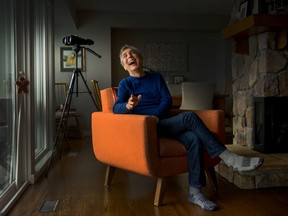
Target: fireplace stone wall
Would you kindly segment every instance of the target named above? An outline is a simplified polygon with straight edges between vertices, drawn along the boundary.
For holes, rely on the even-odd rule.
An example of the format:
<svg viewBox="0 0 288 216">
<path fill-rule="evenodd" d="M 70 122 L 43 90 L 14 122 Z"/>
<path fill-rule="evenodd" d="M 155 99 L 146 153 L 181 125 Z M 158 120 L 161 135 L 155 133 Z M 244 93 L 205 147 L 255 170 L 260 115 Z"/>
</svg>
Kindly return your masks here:
<svg viewBox="0 0 288 216">
<path fill-rule="evenodd" d="M 233 144 L 239 144 L 243 146 L 248 146 L 249 148 L 253 148 L 253 133 L 254 135 L 253 126 L 253 97 L 284 96 L 288 96 L 288 52 L 287 47 L 281 50 L 276 48 L 276 44 L 277 32 L 267 32 L 249 37 L 249 54 L 242 54 L 232 53 L 232 68 L 233 90 L 233 136 L 234 134 Z M 231 20 L 233 20 L 233 14 L 237 13 L 239 6 L 239 1 L 234 1 L 234 8 L 232 12 Z"/>
<path fill-rule="evenodd" d="M 276 33 L 272 32 L 267 32 L 249 38 L 249 55 L 244 55 L 233 53 L 232 60 L 232 77 L 234 81 L 233 84 L 233 130 L 234 137 L 233 144 L 247 145 L 248 147 L 253 148 L 253 97 L 282 96 L 288 96 L 288 50 L 277 50 L 275 47 L 275 41 Z"/>
<path fill-rule="evenodd" d="M 224 162 L 220 162 L 216 169 L 219 174 L 242 189 L 252 189 L 272 187 L 286 187 L 288 180 L 287 174 L 288 170 L 288 166 L 287 153 L 283 153 L 282 149 L 280 150 L 282 154 L 265 154 L 252 150 L 254 147 L 254 102 L 254 97 L 260 97 L 265 100 L 269 97 L 288 96 L 288 50 L 287 46 L 281 50 L 277 48 L 277 32 L 267 32 L 251 36 L 248 38 L 249 52 L 246 51 L 247 46 L 239 48 L 240 52 L 244 51 L 250 54 L 240 54 L 232 51 L 232 70 L 233 86 L 232 90 L 233 100 L 233 145 L 227 145 L 227 148 L 240 155 L 263 157 L 265 161 L 263 165 L 255 170 L 247 172 L 239 172 L 231 171 Z M 244 0 L 234 0 L 230 25 L 237 22 L 240 2 Z M 257 118 L 265 116 L 265 112 L 261 112 L 257 114 Z M 265 135 L 270 132 L 270 128 L 264 126 L 265 130 Z M 279 105 L 276 106 L 278 111 Z"/>
</svg>

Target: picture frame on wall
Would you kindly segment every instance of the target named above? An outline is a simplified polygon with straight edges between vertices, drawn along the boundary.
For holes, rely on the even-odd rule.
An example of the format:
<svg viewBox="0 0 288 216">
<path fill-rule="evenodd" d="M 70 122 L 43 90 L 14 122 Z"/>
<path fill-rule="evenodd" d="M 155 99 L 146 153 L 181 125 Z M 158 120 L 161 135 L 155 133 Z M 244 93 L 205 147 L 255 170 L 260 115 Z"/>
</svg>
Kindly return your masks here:
<svg viewBox="0 0 288 216">
<path fill-rule="evenodd" d="M 173 84 L 181 84 L 184 80 L 184 76 L 182 75 L 174 75 L 173 78 Z"/>
<path fill-rule="evenodd" d="M 240 16 L 240 20 L 245 19 L 248 15 L 248 13 L 249 1 L 247 0 L 245 1 L 244 1 L 240 3 L 239 12 Z"/>
<path fill-rule="evenodd" d="M 77 60 L 77 68 L 83 72 L 86 71 L 86 62 L 85 49 L 82 48 L 78 53 L 78 57 L 75 56 L 76 53 L 74 51 L 72 47 L 60 47 L 60 68 L 61 72 L 74 72 L 72 71 L 76 69 L 76 58 Z"/>
</svg>

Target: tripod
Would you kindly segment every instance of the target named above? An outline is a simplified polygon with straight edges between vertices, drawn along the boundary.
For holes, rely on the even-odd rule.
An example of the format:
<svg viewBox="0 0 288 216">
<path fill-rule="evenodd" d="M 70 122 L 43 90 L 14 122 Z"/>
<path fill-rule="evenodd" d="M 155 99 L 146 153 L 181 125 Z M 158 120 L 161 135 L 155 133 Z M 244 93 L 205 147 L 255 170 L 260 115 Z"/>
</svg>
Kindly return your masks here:
<svg viewBox="0 0 288 216">
<path fill-rule="evenodd" d="M 92 93 L 87 84 L 86 80 L 85 80 L 81 71 L 78 67 L 78 54 L 81 49 L 86 49 L 90 52 L 95 55 L 99 58 L 101 58 L 101 56 L 92 50 L 88 48 L 82 47 L 79 45 L 75 45 L 74 50 L 74 51 L 76 58 L 75 68 L 72 75 L 69 85 L 68 91 L 65 100 L 64 106 L 61 115 L 60 120 L 56 134 L 56 137 L 55 137 L 53 149 L 51 155 L 47 169 L 46 177 L 48 176 L 48 172 L 52 161 L 53 155 L 56 151 L 58 139 L 61 131 L 63 134 L 61 143 L 60 156 L 60 160 L 61 158 L 64 145 L 64 137 L 66 136 L 68 123 L 68 118 L 70 110 L 73 94 L 74 93 L 76 93 L 77 98 L 79 93 L 78 88 L 78 80 L 79 76 L 81 77 L 86 89 L 90 96 L 93 102 L 97 109 L 97 105 L 95 100 L 92 95 Z M 76 83 L 76 92 L 74 92 L 74 89 Z"/>
</svg>

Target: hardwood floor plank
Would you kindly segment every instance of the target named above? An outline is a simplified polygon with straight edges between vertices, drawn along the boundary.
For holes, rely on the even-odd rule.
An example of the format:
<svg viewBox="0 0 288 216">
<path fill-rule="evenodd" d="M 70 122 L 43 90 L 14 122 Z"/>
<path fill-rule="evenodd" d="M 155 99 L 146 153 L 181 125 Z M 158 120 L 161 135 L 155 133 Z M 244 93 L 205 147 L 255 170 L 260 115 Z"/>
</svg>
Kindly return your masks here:
<svg viewBox="0 0 288 216">
<path fill-rule="evenodd" d="M 195 205 L 191 204 L 187 201 L 188 195 L 188 183 L 187 174 L 183 174 L 175 177 L 168 178 L 166 190 L 162 206 L 156 208 L 153 204 L 157 180 L 156 179 L 117 169 L 110 188 L 104 187 L 106 165 L 97 161 L 92 150 L 91 137 L 86 137 L 82 139 L 69 140 L 71 145 L 70 152 L 77 154 L 66 154 L 53 166 L 49 172 L 48 178 L 43 177 L 39 182 L 28 187 L 16 204 L 8 214 L 10 216 L 40 216 L 44 213 L 37 213 L 43 201 L 59 199 L 60 201 L 57 211 L 52 213 L 45 213 L 45 216 L 67 216 L 142 216 L 184 216 L 188 215 L 199 216 L 265 216 L 286 216 L 288 211 L 288 188 L 272 188 L 253 190 L 241 190 L 223 178 L 217 175 L 219 186 L 219 192 L 213 191 L 210 185 L 204 188 L 203 193 L 210 199 L 218 204 L 220 209 L 214 212 L 208 212 Z"/>
</svg>

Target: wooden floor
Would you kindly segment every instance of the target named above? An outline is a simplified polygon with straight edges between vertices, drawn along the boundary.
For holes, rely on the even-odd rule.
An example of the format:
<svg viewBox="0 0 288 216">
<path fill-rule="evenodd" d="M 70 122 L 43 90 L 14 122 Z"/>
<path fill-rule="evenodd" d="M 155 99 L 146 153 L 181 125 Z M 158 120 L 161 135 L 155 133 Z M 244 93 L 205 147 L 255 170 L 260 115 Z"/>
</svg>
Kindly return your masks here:
<svg viewBox="0 0 288 216">
<path fill-rule="evenodd" d="M 156 216 L 184 216 L 188 215 L 192 216 L 232 216 L 286 216 L 288 211 L 288 188 L 276 188 L 252 190 L 241 190 L 218 175 L 218 179 L 220 188 L 217 194 L 212 191 L 209 185 L 203 190 L 204 194 L 210 199 L 218 204 L 220 209 L 214 212 L 208 212 L 195 205 L 188 203 L 187 199 L 188 191 L 187 174 L 177 176 L 169 179 L 166 193 L 164 199 L 164 205 L 159 207 L 154 207 L 153 201 L 156 179 L 139 175 L 121 170 L 117 170 L 110 188 L 104 188 L 104 184 L 105 166 L 96 160 L 93 154 L 90 137 L 86 137 L 81 140 L 75 139 L 71 145 L 71 150 L 54 166 L 50 169 L 48 178 L 44 178 L 36 184 L 29 186 L 20 199 L 8 214 L 10 216 L 50 215 L 73 216 Z M 39 213 L 39 209 L 42 203 L 50 200 L 60 200 L 59 205 L 55 212 L 49 213 Z"/>
</svg>

